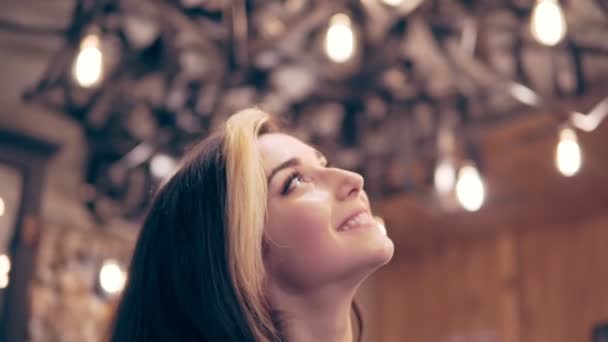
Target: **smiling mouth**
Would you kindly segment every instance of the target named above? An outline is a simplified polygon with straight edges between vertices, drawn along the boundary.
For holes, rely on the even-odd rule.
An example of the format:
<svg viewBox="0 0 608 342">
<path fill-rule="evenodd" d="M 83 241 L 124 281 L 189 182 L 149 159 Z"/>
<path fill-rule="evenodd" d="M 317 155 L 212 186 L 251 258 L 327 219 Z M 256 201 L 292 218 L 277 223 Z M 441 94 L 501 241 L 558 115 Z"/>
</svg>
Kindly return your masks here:
<svg viewBox="0 0 608 342">
<path fill-rule="evenodd" d="M 366 211 L 362 211 L 349 219 L 340 226 L 337 230 L 339 232 L 349 231 L 352 230 L 370 226 L 375 225 L 379 225 L 370 214 Z"/>
</svg>

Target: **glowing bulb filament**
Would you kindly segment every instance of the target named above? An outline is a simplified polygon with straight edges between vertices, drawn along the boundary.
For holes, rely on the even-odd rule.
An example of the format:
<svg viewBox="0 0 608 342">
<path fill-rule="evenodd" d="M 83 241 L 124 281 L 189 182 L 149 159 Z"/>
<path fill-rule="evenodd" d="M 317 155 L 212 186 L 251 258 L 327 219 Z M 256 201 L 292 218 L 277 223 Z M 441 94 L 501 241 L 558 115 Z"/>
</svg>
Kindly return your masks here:
<svg viewBox="0 0 608 342">
<path fill-rule="evenodd" d="M 404 0 L 383 0 L 384 3 L 390 6 L 398 6 L 402 4 Z"/>
<path fill-rule="evenodd" d="M 150 170 L 153 175 L 158 178 L 162 178 L 168 174 L 172 172 L 176 165 L 176 161 L 168 155 L 160 154 L 155 156 L 151 159 L 150 166 Z"/>
<path fill-rule="evenodd" d="M 9 283 L 9 274 L 11 267 L 11 263 L 10 259 L 6 254 L 2 254 L 1 256 L 0 254 L 0 289 L 3 289 L 7 287 Z"/>
<path fill-rule="evenodd" d="M 531 32 L 535 39 L 542 44 L 549 46 L 553 46 L 559 43 L 566 35 L 567 27 L 564 14 L 562 8 L 557 0 L 538 0 L 533 10 L 530 24 Z"/>
<path fill-rule="evenodd" d="M 453 164 L 446 160 L 442 160 L 436 167 L 434 175 L 434 184 L 435 188 L 438 193 L 443 194 L 449 193 L 453 189 L 455 181 L 455 170 Z"/>
<path fill-rule="evenodd" d="M 120 293 L 123 289 L 126 282 L 126 274 L 117 262 L 112 260 L 108 260 L 104 262 L 104 263 L 99 273 L 99 283 L 101 287 L 106 293 L 110 295 L 114 295 Z"/>
<path fill-rule="evenodd" d="M 329 58 L 335 62 L 340 63 L 346 62 L 348 60 L 354 55 L 356 44 L 355 35 L 352 27 L 351 20 L 346 14 L 339 13 L 334 15 L 330 20 L 329 28 L 326 33 L 325 42 L 325 49 Z"/>
<path fill-rule="evenodd" d="M 100 47 L 100 41 L 98 36 L 92 34 L 85 37 L 80 44 L 80 49 L 73 65 L 73 73 L 76 80 L 81 87 L 91 87 L 98 83 L 101 78 L 102 73 L 103 57 Z"/>
<path fill-rule="evenodd" d="M 465 165 L 459 170 L 457 183 L 456 184 L 456 196 L 462 207 L 468 211 L 476 211 L 480 209 L 484 202 L 485 198 L 485 186 L 477 169 L 472 165 Z"/>
<path fill-rule="evenodd" d="M 563 128 L 560 133 L 559 140 L 556 151 L 556 165 L 558 169 L 563 175 L 568 177 L 576 174 L 579 170 L 582 164 L 582 155 L 580 147 L 578 143 L 575 131 L 570 128 Z"/>
</svg>

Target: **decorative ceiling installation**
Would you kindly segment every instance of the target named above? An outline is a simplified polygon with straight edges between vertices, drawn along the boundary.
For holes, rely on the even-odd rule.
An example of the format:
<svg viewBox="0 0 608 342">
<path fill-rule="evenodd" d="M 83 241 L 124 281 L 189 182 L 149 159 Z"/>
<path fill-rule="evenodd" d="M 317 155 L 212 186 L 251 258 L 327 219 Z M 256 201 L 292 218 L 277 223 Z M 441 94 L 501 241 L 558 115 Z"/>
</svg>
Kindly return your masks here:
<svg viewBox="0 0 608 342">
<path fill-rule="evenodd" d="M 482 157 L 477 151 L 476 138 L 485 128 L 525 115 L 531 107 L 550 107 L 554 99 L 582 96 L 608 76 L 608 28 L 605 1 L 579 0 L 563 4 L 567 26 L 562 35 L 533 36 L 528 26 L 536 4 L 533 0 L 489 1 L 447 0 L 373 0 L 345 1 L 301 0 L 173 0 L 109 0 L 101 1 L 79 0 L 65 34 L 66 45 L 51 61 L 40 81 L 25 96 L 27 100 L 41 102 L 78 120 L 86 131 L 89 153 L 83 196 L 88 206 L 100 221 L 117 215 L 136 220 L 147 205 L 151 192 L 189 146 L 200 139 L 235 111 L 254 104 L 278 116 L 290 132 L 314 144 L 333 158 L 334 164 L 364 173 L 371 196 L 424 191 L 432 186 L 435 164 L 445 159 L 468 159 L 482 167 Z M 567 112 L 554 108 L 556 122 L 577 121 Z"/>
</svg>

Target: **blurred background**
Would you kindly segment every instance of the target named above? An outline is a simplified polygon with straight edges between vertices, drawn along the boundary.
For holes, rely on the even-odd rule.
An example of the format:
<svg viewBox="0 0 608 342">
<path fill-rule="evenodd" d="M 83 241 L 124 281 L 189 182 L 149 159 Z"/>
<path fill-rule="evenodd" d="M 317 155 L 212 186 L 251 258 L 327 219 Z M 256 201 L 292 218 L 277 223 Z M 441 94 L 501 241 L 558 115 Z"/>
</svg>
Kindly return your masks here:
<svg viewBox="0 0 608 342">
<path fill-rule="evenodd" d="M 604 0 L 138 0 L 2 0 L 0 7 L 0 341 L 100 341 L 122 287 L 139 223 L 154 189 L 190 145 L 200 140 L 235 111 L 254 104 L 276 115 L 290 133 L 321 148 L 337 166 L 362 172 L 376 212 L 383 217 L 396 246 L 395 259 L 367 282 L 360 293 L 368 342 L 550 342 L 608 341 L 608 119 L 608 1 Z"/>
</svg>

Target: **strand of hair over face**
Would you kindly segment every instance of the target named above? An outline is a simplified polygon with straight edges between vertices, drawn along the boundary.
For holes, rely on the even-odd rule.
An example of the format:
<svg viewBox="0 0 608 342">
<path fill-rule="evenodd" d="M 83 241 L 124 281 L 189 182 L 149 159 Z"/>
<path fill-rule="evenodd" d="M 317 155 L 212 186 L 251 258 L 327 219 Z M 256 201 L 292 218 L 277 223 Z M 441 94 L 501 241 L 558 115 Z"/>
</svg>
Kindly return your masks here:
<svg viewBox="0 0 608 342">
<path fill-rule="evenodd" d="M 266 276 L 262 255 L 262 250 L 267 198 L 267 185 L 266 178 L 257 144 L 257 138 L 269 123 L 269 115 L 258 109 L 252 108 L 243 110 L 231 116 L 226 123 L 225 132 L 224 154 L 226 159 L 227 203 L 226 223 L 228 239 L 227 245 L 229 267 L 238 298 L 248 322 L 257 341 L 263 342 L 280 340 L 272 320 L 264 289 Z"/>
</svg>

